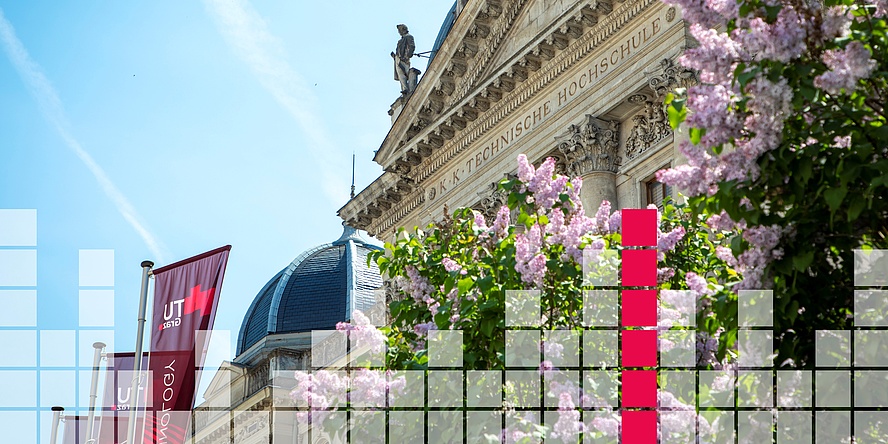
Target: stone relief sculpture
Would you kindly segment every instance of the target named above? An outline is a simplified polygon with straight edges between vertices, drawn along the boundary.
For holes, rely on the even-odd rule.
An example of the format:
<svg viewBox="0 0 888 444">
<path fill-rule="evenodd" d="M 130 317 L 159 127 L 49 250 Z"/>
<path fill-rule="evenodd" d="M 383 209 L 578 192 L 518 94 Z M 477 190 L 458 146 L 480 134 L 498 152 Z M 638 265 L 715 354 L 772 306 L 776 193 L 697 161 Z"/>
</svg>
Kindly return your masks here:
<svg viewBox="0 0 888 444">
<path fill-rule="evenodd" d="M 622 159 L 618 156 L 619 140 L 619 122 L 599 119 L 587 114 L 584 124 L 570 126 L 567 133 L 558 144 L 558 149 L 565 157 L 567 169 L 571 176 L 581 176 L 597 171 L 616 173 Z"/>
<path fill-rule="evenodd" d="M 626 144 L 626 156 L 629 160 L 635 158 L 656 143 L 673 134 L 668 123 L 663 106 L 650 100 L 645 100 L 642 112 L 632 117 L 633 126 L 627 139 Z"/>
<path fill-rule="evenodd" d="M 409 33 L 407 26 L 403 24 L 398 24 L 397 28 L 401 37 L 397 44 L 396 51 L 391 53 L 394 63 L 394 70 L 395 74 L 394 79 L 400 82 L 402 96 L 409 96 L 414 91 L 416 87 L 419 70 L 411 68 L 410 61 L 414 54 L 415 48 L 414 38 Z"/>
<path fill-rule="evenodd" d="M 672 59 L 666 58 L 661 61 L 656 72 L 652 74 L 646 73 L 649 76 L 648 85 L 655 93 L 658 98 L 662 97 L 676 88 L 687 88 L 697 83 L 697 78 L 696 73 L 692 70 L 676 64 Z"/>
</svg>

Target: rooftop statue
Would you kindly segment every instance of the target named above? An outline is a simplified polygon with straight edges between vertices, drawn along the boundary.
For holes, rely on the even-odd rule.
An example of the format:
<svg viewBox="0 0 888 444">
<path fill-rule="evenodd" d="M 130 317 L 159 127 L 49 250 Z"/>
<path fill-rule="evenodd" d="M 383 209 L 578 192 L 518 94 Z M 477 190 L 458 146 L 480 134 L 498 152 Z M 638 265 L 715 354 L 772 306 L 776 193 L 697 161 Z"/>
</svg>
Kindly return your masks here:
<svg viewBox="0 0 888 444">
<path fill-rule="evenodd" d="M 394 79 L 400 82 L 402 96 L 409 96 L 415 90 L 419 71 L 415 69 L 411 69 L 410 60 L 414 55 L 415 47 L 414 39 L 409 33 L 407 26 L 403 24 L 398 24 L 397 28 L 401 37 L 397 44 L 396 51 L 391 53 L 394 63 L 394 68 L 395 74 Z"/>
</svg>

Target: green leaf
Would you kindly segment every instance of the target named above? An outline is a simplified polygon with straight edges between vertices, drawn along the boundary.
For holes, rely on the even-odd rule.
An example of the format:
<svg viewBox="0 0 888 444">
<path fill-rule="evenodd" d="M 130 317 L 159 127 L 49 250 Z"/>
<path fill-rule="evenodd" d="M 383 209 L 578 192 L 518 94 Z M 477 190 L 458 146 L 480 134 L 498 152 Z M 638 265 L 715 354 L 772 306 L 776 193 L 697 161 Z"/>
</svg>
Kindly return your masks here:
<svg viewBox="0 0 888 444">
<path fill-rule="evenodd" d="M 687 114 L 687 109 L 683 106 L 684 104 L 683 100 L 675 100 L 667 107 L 667 111 L 670 124 L 673 129 L 677 129 L 681 123 L 685 121 Z"/>
<path fill-rule="evenodd" d="M 484 319 L 481 323 L 481 333 L 488 337 L 492 337 L 494 328 L 496 324 L 495 320 L 491 319 Z"/>
<path fill-rule="evenodd" d="M 692 144 L 696 145 L 699 144 L 702 137 L 706 131 L 698 128 L 690 128 L 689 133 L 689 138 Z"/>
<path fill-rule="evenodd" d="M 474 280 L 470 277 L 469 277 L 459 280 L 458 285 L 459 294 L 463 295 L 468 293 L 468 292 L 474 284 Z"/>
<path fill-rule="evenodd" d="M 851 222 L 856 221 L 866 206 L 866 200 L 861 197 L 862 196 L 856 195 L 849 206 L 848 215 L 848 221 Z"/>
<path fill-rule="evenodd" d="M 814 251 L 811 250 L 804 253 L 797 255 L 792 258 L 793 265 L 796 270 L 801 271 L 806 270 L 813 260 L 814 255 Z"/>
<path fill-rule="evenodd" d="M 840 206 L 846 195 L 848 190 L 846 187 L 839 187 L 837 188 L 832 188 L 825 191 L 824 194 L 825 199 L 829 207 L 831 213 L 834 213 L 838 208 Z"/>
</svg>

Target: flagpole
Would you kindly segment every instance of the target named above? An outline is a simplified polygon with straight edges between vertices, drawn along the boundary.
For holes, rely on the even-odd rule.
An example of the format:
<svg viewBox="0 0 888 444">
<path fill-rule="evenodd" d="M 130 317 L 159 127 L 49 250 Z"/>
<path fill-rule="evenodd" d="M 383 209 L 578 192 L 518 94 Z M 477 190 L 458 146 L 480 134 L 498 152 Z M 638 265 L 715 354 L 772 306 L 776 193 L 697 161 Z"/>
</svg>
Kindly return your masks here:
<svg viewBox="0 0 888 444">
<path fill-rule="evenodd" d="M 96 441 L 93 436 L 94 432 L 95 411 L 95 407 L 97 395 L 99 366 L 100 364 L 102 350 L 106 347 L 106 343 L 98 342 L 93 343 L 94 350 L 93 371 L 91 378 L 91 381 L 89 399 L 89 408 L 87 426 L 86 431 L 87 443 L 95 443 Z"/>
<path fill-rule="evenodd" d="M 154 263 L 146 260 L 141 263 L 143 271 L 142 276 L 139 307 L 134 360 L 134 382 L 132 392 L 133 394 L 129 417 L 127 440 L 127 444 L 133 444 L 136 430 L 136 415 L 138 406 L 139 390 L 141 387 L 142 356 L 144 325 L 146 321 L 146 313 L 148 292 L 149 276 Z"/>
<path fill-rule="evenodd" d="M 53 413 L 52 426 L 51 431 L 50 444 L 57 444 L 58 438 L 58 432 L 61 416 L 61 414 L 64 410 L 64 408 L 60 406 L 53 406 L 51 409 Z"/>
</svg>

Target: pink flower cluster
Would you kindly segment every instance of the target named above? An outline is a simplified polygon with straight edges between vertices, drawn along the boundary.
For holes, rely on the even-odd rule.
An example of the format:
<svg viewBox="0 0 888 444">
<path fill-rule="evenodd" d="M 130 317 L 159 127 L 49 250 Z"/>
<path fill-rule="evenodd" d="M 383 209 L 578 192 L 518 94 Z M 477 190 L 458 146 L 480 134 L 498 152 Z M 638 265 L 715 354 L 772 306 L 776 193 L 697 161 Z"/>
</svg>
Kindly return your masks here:
<svg viewBox="0 0 888 444">
<path fill-rule="evenodd" d="M 385 352 L 385 346 L 386 338 L 370 321 L 362 312 L 355 310 L 352 314 L 352 319 L 351 323 L 343 322 L 337 323 L 336 328 L 338 331 L 345 332 L 351 337 L 356 347 L 361 348 L 366 347 L 377 355 Z"/>
<path fill-rule="evenodd" d="M 828 50 L 823 53 L 822 60 L 830 70 L 814 78 L 814 84 L 819 88 L 823 89 L 832 94 L 839 94 L 844 90 L 845 94 L 850 94 L 854 92 L 859 81 L 870 76 L 876 67 L 876 62 L 871 57 L 871 53 L 860 41 L 852 40 L 842 50 Z"/>
</svg>

